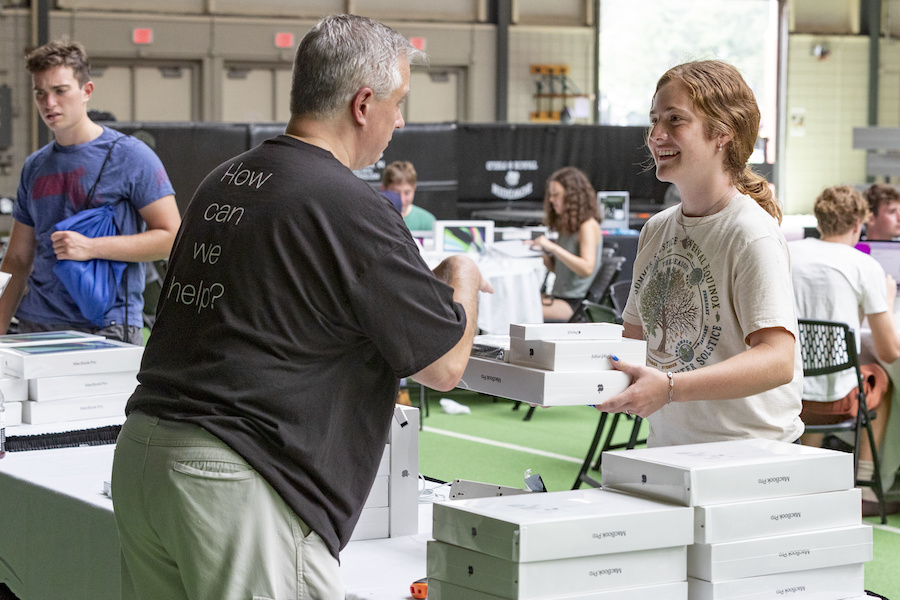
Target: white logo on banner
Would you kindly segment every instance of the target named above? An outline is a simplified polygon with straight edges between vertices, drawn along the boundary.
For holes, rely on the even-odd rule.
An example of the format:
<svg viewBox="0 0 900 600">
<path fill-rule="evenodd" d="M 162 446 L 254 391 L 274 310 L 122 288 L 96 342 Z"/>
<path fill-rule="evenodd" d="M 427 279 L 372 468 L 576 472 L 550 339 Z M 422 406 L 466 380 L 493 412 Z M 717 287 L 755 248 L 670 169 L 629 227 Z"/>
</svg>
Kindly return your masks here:
<svg viewBox="0 0 900 600">
<path fill-rule="evenodd" d="M 521 171 L 537 171 L 538 167 L 536 160 L 516 160 L 514 161 L 487 161 L 485 165 L 486 170 L 490 172 L 505 171 L 504 181 L 507 187 L 494 183 L 490 186 L 492 195 L 505 200 L 516 200 L 529 196 L 533 191 L 533 183 L 529 182 L 519 187 L 521 176 Z"/>
</svg>

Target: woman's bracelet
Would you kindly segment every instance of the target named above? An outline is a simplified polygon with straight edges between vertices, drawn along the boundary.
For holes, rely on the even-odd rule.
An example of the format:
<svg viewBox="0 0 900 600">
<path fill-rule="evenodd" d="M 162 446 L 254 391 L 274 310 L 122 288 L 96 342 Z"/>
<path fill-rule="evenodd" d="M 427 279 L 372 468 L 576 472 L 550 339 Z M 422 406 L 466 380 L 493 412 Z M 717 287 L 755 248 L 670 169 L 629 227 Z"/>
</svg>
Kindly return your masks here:
<svg viewBox="0 0 900 600">
<path fill-rule="evenodd" d="M 673 403 L 674 383 L 674 372 L 667 372 L 669 383 L 668 400 L 667 404 Z"/>
</svg>

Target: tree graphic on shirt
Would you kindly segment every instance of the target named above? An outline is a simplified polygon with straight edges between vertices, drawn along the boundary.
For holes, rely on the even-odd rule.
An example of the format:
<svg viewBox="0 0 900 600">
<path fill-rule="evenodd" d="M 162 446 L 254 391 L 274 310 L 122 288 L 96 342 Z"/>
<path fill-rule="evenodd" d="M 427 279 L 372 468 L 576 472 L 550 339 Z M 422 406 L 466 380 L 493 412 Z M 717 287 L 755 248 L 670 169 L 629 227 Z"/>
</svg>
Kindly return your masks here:
<svg viewBox="0 0 900 600">
<path fill-rule="evenodd" d="M 695 302 L 695 295 L 688 285 L 684 272 L 680 269 L 671 266 L 654 272 L 641 297 L 641 311 L 650 336 L 659 336 L 660 342 L 656 352 L 665 355 L 669 355 L 667 348 L 669 337 L 675 337 L 692 330 L 696 330 L 696 323 L 699 313 L 699 308 Z"/>
</svg>

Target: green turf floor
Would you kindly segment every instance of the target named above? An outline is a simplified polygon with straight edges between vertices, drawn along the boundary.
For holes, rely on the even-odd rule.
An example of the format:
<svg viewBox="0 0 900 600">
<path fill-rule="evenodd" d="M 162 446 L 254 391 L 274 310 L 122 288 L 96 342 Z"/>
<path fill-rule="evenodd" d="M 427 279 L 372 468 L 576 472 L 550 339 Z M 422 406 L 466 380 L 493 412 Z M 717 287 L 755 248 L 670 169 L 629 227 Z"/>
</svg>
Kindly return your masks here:
<svg viewBox="0 0 900 600">
<path fill-rule="evenodd" d="M 456 478 L 523 488 L 525 470 L 540 474 L 549 492 L 571 489 L 596 429 L 600 413 L 591 407 L 559 407 L 536 410 L 530 421 L 523 421 L 528 405 L 513 410 L 514 403 L 464 391 L 445 393 L 428 390 L 429 416 L 424 418 L 424 428 L 419 437 L 419 469 L 421 474 L 442 481 L 451 481 Z M 880 525 L 877 519 L 865 519 L 874 526 L 874 559 L 866 564 L 866 588 L 893 600 L 900 600 L 900 515 L 890 515 L 886 526 Z M 438 403 L 441 398 L 448 398 L 470 408 L 470 414 L 446 414 Z M 631 422 L 621 418 L 614 440 L 624 441 L 631 432 Z M 411 391 L 414 405 L 419 400 L 418 388 Z M 599 480 L 599 473 L 592 472 L 593 476 Z"/>
</svg>

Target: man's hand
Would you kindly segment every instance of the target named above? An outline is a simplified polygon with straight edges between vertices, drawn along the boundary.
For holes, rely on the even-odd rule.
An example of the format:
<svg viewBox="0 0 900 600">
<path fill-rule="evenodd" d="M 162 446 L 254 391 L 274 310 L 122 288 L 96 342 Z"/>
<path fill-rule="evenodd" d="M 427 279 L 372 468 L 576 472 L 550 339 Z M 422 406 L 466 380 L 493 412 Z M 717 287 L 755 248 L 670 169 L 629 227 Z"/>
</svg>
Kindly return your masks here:
<svg viewBox="0 0 900 600">
<path fill-rule="evenodd" d="M 461 254 L 448 257 L 432 270 L 437 278 L 455 287 L 453 283 L 461 280 L 470 281 L 478 280 L 478 292 L 493 293 L 494 291 L 492 286 L 482 275 L 476 264 L 468 257 Z"/>
<path fill-rule="evenodd" d="M 58 231 L 51 234 L 51 239 L 54 251 L 58 260 L 66 260 L 85 261 L 96 257 L 92 254 L 92 239 L 73 231 Z"/>
</svg>

